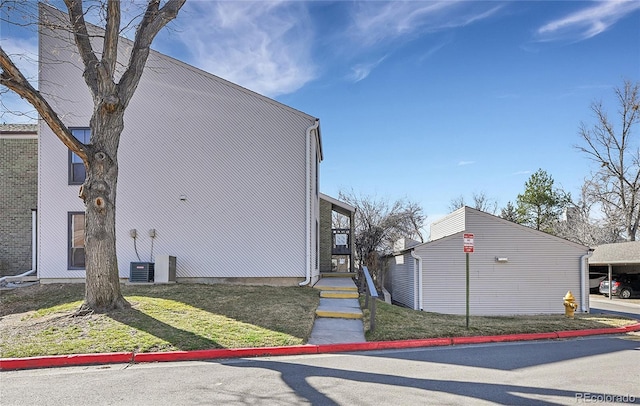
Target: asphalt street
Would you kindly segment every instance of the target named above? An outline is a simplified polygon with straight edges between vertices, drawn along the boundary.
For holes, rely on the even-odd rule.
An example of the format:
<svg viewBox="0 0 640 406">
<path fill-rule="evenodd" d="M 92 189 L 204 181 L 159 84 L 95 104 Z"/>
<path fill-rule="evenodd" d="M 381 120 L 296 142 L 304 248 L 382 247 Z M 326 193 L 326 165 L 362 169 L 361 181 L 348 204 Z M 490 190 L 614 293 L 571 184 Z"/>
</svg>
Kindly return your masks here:
<svg viewBox="0 0 640 406">
<path fill-rule="evenodd" d="M 474 404 L 532 405 L 555 404 L 566 405 L 596 403 L 624 404 L 628 402 L 640 403 L 640 336 L 636 333 L 623 336 L 600 336 L 577 339 L 426 348 L 422 349 L 398 350 L 192 362 L 76 367 L 0 372 L 0 405 L 300 405 L 465 405 Z"/>
</svg>

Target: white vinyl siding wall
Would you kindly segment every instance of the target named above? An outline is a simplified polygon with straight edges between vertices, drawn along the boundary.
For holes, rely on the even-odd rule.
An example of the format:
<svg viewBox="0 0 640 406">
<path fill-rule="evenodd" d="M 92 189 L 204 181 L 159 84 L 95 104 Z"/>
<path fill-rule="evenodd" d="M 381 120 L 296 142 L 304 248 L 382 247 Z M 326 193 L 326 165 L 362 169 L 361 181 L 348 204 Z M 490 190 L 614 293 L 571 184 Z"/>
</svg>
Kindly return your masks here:
<svg viewBox="0 0 640 406">
<path fill-rule="evenodd" d="M 470 254 L 470 314 L 476 315 L 549 314 L 565 312 L 561 300 L 570 289 L 579 305 L 583 296 L 580 287 L 580 258 L 587 253 L 587 248 L 577 244 L 515 224 L 488 214 L 471 209 L 467 209 L 453 215 L 449 224 L 459 224 L 462 216 L 465 229 L 455 234 L 415 247 L 415 253 L 423 258 L 423 310 L 451 314 L 466 314 L 466 268 L 462 237 L 463 232 L 474 233 L 474 253 Z M 495 257 L 507 257 L 509 262 L 499 264 Z"/>
<path fill-rule="evenodd" d="M 166 254 L 177 256 L 177 276 L 197 278 L 304 278 L 307 259 L 305 244 L 310 240 L 314 265 L 318 208 L 315 180 L 316 133 L 312 133 L 310 143 L 310 162 L 306 162 L 306 131 L 317 119 L 166 56 L 152 51 L 145 72 L 125 115 L 125 127 L 120 141 L 116 229 L 117 252 L 121 278 L 129 276 L 129 262 L 138 261 L 128 230 L 138 229 L 137 249 L 142 261 L 152 260 L 150 230 L 155 228 L 157 236 L 153 242 L 153 255 Z M 42 121 L 40 125 L 39 196 L 39 272 L 41 278 L 84 278 L 84 271 L 67 271 L 66 247 L 67 212 L 85 210 L 78 196 L 79 186 L 67 185 L 67 149 Z M 93 104 L 77 63 L 78 58 L 69 46 L 47 32 L 40 35 L 40 90 L 47 95 L 61 95 L 49 99 L 55 110 L 60 112 L 66 125 L 78 127 L 88 126 Z M 310 221 L 306 224 L 306 196 L 308 192 L 311 212 Z M 52 58 L 76 62 L 72 63 L 45 64 Z"/>
<path fill-rule="evenodd" d="M 417 285 L 415 259 L 411 257 L 410 253 L 408 252 L 388 258 L 389 268 L 387 278 L 390 282 L 387 289 L 390 291 L 393 301 L 400 303 L 412 309 L 418 309 L 418 297 L 416 293 Z"/>
<path fill-rule="evenodd" d="M 439 239 L 465 230 L 465 220 L 464 215 L 459 215 L 459 213 L 464 213 L 464 207 L 455 211 L 449 215 L 431 224 L 430 229 L 430 240 L 434 241 Z"/>
</svg>

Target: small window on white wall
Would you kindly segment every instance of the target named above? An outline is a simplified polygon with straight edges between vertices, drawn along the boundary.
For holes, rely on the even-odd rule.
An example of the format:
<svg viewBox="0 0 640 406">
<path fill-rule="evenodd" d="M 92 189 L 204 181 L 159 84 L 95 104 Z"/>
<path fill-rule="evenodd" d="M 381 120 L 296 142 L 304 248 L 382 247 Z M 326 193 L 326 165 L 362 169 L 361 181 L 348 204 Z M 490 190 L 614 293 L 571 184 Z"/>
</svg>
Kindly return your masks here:
<svg viewBox="0 0 640 406">
<path fill-rule="evenodd" d="M 84 164 L 81 158 L 77 155 L 69 150 L 69 185 L 79 185 L 83 183 L 86 177 L 86 173 Z M 90 139 L 91 130 L 88 128 L 72 128 L 71 132 L 81 143 L 87 144 Z"/>
<path fill-rule="evenodd" d="M 68 215 L 68 244 L 69 248 L 68 253 L 68 269 L 85 269 L 85 212 L 70 212 Z"/>
</svg>

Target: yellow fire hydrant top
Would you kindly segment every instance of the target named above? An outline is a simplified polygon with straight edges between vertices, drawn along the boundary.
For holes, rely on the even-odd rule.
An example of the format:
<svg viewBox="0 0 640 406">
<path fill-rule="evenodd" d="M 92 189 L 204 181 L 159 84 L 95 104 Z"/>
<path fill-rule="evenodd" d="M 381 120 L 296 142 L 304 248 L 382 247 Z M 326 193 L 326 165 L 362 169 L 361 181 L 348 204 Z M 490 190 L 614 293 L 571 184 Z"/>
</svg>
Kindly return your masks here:
<svg viewBox="0 0 640 406">
<path fill-rule="evenodd" d="M 565 314 L 566 317 L 570 318 L 574 318 L 574 314 L 576 309 L 577 309 L 577 305 L 575 302 L 575 298 L 572 293 L 571 291 L 568 291 L 564 298 Z"/>
</svg>

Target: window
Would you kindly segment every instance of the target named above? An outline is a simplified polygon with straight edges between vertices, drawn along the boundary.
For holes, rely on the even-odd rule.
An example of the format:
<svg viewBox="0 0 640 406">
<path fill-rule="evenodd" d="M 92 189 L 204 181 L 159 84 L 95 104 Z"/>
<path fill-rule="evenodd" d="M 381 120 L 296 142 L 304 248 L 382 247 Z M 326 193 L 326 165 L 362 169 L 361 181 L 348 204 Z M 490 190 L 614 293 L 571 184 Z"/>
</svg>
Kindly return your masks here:
<svg viewBox="0 0 640 406">
<path fill-rule="evenodd" d="M 86 175 L 84 164 L 82 160 L 79 156 L 69 150 L 69 185 L 79 185 L 83 183 L 85 179 Z M 90 128 L 72 128 L 71 133 L 81 142 L 85 144 L 89 143 L 90 137 Z"/>
<path fill-rule="evenodd" d="M 69 248 L 68 255 L 68 269 L 85 269 L 85 212 L 70 212 L 68 215 L 68 244 Z"/>
</svg>

